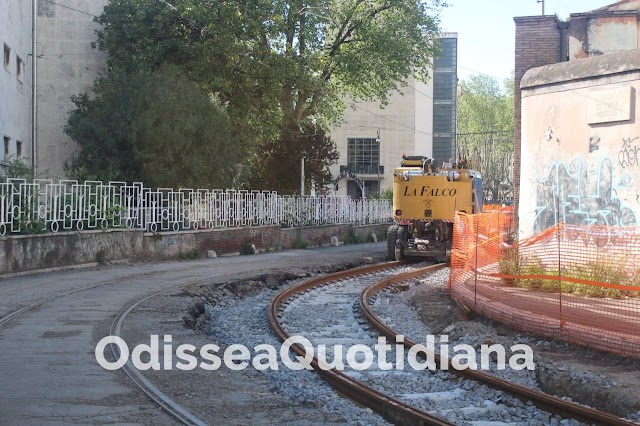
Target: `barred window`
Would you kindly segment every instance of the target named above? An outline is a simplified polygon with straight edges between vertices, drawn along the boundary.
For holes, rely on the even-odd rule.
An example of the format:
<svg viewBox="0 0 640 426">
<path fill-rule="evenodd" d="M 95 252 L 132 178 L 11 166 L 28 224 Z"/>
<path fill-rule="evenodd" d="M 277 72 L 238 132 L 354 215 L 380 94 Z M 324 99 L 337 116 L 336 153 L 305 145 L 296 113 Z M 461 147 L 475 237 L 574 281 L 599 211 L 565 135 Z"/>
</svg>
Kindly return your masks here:
<svg viewBox="0 0 640 426">
<path fill-rule="evenodd" d="M 347 162 L 349 166 L 378 166 L 380 161 L 380 145 L 376 138 L 348 138 Z"/>
</svg>

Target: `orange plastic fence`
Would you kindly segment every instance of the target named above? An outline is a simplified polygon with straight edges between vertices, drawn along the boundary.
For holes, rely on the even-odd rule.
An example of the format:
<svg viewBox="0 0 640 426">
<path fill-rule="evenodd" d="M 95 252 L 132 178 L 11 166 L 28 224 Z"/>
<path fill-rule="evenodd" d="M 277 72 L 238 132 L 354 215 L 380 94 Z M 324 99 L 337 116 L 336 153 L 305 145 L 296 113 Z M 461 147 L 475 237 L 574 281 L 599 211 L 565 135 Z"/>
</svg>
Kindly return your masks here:
<svg viewBox="0 0 640 426">
<path fill-rule="evenodd" d="M 475 215 L 455 214 L 451 267 L 450 294 L 455 300 L 480 314 L 523 331 L 627 356 L 640 357 L 640 227 L 579 226 L 562 224 L 518 243 L 513 243 L 513 210 L 491 209 L 487 212 Z"/>
</svg>

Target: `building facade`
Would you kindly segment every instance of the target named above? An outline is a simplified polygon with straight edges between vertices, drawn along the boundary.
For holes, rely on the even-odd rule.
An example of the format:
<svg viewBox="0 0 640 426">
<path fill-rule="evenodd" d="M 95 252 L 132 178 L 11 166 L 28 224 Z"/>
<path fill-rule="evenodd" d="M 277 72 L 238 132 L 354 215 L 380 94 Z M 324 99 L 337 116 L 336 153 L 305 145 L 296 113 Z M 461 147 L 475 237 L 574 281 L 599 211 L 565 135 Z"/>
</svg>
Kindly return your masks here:
<svg viewBox="0 0 640 426">
<path fill-rule="evenodd" d="M 78 147 L 63 131 L 70 112 L 76 108 L 71 100 L 72 96 L 89 92 L 95 80 L 106 67 L 106 55 L 98 50 L 91 47 L 91 42 L 96 40 L 95 32 L 100 26 L 92 20 L 101 13 L 108 0 L 76 0 L 67 6 L 57 2 L 38 1 L 37 13 L 37 81 L 36 166 L 38 175 L 53 178 L 64 178 L 64 163 Z"/>
<path fill-rule="evenodd" d="M 436 165 L 455 157 L 457 96 L 457 33 L 444 34 L 441 40 L 442 53 L 434 62 L 432 77 L 427 84 L 410 79 L 401 91 L 391 94 L 388 104 L 383 109 L 378 102 L 361 102 L 351 103 L 340 125 L 331 131 L 330 135 L 337 146 L 340 157 L 337 164 L 332 167 L 332 174 L 336 179 L 336 194 L 357 197 L 367 197 L 392 188 L 394 168 L 399 166 L 403 155 L 422 155 L 434 159 Z"/>
<path fill-rule="evenodd" d="M 0 157 L 0 177 L 3 176 L 9 162 L 18 159 L 29 162 L 31 157 L 32 125 L 32 80 L 31 76 L 32 60 L 32 45 L 31 41 L 32 21 L 32 13 L 31 2 L 22 0 L 0 0 L 0 42 L 3 47 L 3 66 L 0 70 L 0 134 L 3 138 L 2 151 Z"/>
<path fill-rule="evenodd" d="M 632 116 L 620 120 L 603 118 L 596 122 L 590 120 L 589 115 L 600 109 L 609 111 L 611 102 L 621 102 L 628 106 L 636 104 L 631 76 L 636 70 L 625 68 L 640 48 L 640 0 L 623 0 L 589 12 L 571 14 L 566 23 L 553 16 L 516 17 L 515 96 L 514 195 L 520 223 L 520 237 L 528 236 L 549 224 L 549 212 L 554 211 L 553 220 L 576 224 L 577 211 L 589 220 L 584 223 L 615 224 L 631 223 L 628 219 L 612 220 L 614 214 L 604 221 L 592 220 L 597 214 L 584 216 L 585 205 L 571 207 L 573 201 L 581 198 L 574 189 L 562 186 L 571 179 L 557 183 L 555 195 L 546 194 L 535 184 L 540 180 L 546 182 L 545 171 L 541 169 L 541 165 L 569 171 L 580 165 L 587 165 L 593 170 L 600 170 L 601 162 L 609 161 L 610 168 L 606 174 L 611 180 L 626 177 L 619 168 L 624 167 L 612 153 L 617 145 L 624 151 L 624 140 L 620 139 L 616 129 L 635 130 L 632 124 L 637 119 Z M 623 199 L 624 208 L 640 216 L 640 206 Z M 629 60 L 619 65 L 620 71 L 612 72 L 617 54 Z M 599 211 L 608 211 L 613 197 L 598 201 L 603 207 Z M 625 189 L 615 181 L 610 193 L 624 193 Z M 591 204 L 599 197 L 596 190 L 590 197 L 584 194 Z M 542 155 L 546 151 L 553 152 L 555 156 L 548 158 Z M 561 194 L 571 194 L 571 200 L 562 199 Z M 631 94 L 619 95 L 617 91 L 629 90 Z M 617 73 L 625 76 L 610 76 Z M 616 208 L 621 208 L 619 199 Z"/>
<path fill-rule="evenodd" d="M 564 62 L 578 60 L 611 52 L 632 49 L 640 47 L 640 0 L 623 0 L 589 12 L 571 14 L 568 22 L 563 22 L 555 16 L 514 17 L 516 28 L 515 53 L 515 117 L 514 130 L 515 134 L 514 149 L 514 196 L 516 211 L 519 211 L 521 174 L 526 172 L 521 168 L 522 126 L 522 104 L 521 81 L 526 72 L 533 68 Z"/>
</svg>

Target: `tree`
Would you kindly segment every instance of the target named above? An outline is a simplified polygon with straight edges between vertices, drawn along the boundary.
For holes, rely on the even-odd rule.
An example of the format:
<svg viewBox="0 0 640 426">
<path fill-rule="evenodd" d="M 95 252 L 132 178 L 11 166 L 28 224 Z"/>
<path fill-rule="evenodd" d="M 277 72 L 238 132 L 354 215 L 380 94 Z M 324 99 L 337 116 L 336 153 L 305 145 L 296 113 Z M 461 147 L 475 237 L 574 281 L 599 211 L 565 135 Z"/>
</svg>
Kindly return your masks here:
<svg viewBox="0 0 640 426">
<path fill-rule="evenodd" d="M 146 89 L 138 105 L 138 114 L 135 121 L 133 143 L 142 167 L 142 175 L 145 182 L 155 187 L 216 188 L 230 187 L 235 174 L 233 166 L 245 157 L 245 147 L 233 135 L 229 118 L 218 100 L 210 96 L 186 78 L 175 67 L 167 67 L 153 74 L 146 83 Z"/>
<path fill-rule="evenodd" d="M 226 108 L 233 125 L 234 133 L 255 144 L 285 142 L 293 130 L 303 135 L 308 125 L 325 128 L 336 122 L 344 110 L 343 100 L 347 94 L 354 100 L 377 99 L 386 102 L 390 93 L 400 88 L 410 75 L 422 81 L 428 79 L 433 56 L 437 51 L 438 24 L 435 11 L 443 6 L 443 0 L 418 1 L 414 0 L 236 0 L 223 1 L 171 0 L 172 7 L 158 0 L 111 0 L 98 20 L 104 27 L 98 34 L 97 46 L 109 54 L 109 71 L 123 70 L 129 73 L 154 71 L 167 62 L 178 66 L 193 81 L 217 97 Z M 298 150 L 292 156 L 302 155 Z"/>
<path fill-rule="evenodd" d="M 498 82 L 494 77 L 483 75 L 474 75 L 468 80 L 461 83 L 461 94 L 458 106 L 458 149 L 460 157 L 471 161 L 472 165 L 483 175 L 483 191 L 486 198 L 496 201 L 512 195 L 513 178 L 512 174 L 513 154 L 513 76 L 504 82 L 505 90 L 501 90 Z"/>
<path fill-rule="evenodd" d="M 71 112 L 64 130 L 78 145 L 78 149 L 65 164 L 65 171 L 69 177 L 80 180 L 100 180 L 104 181 L 117 180 L 129 182 L 142 180 L 141 164 L 133 145 L 133 135 L 138 103 L 149 74 L 129 75 L 123 72 L 112 71 L 105 77 L 98 79 L 93 86 L 94 97 L 84 94 L 71 98 L 77 108 Z"/>
<path fill-rule="evenodd" d="M 319 188 L 331 182 L 331 175 L 329 168 L 339 157 L 335 144 L 320 127 L 309 124 L 305 124 L 302 131 L 295 127 L 285 130 L 280 138 L 274 141 L 266 140 L 258 146 L 254 158 L 251 186 L 276 191 L 287 194 L 299 193 L 301 170 L 301 158 L 305 156 L 305 188 L 313 186 Z"/>
<path fill-rule="evenodd" d="M 129 75 L 119 71 L 112 71 L 94 85 L 95 98 L 84 95 L 73 98 L 77 108 L 71 114 L 65 130 L 80 148 L 66 165 L 66 171 L 71 177 L 81 180 L 101 180 L 142 181 L 154 187 L 189 187 L 222 188 L 230 185 L 233 174 L 233 165 L 244 157 L 245 149 L 232 135 L 230 121 L 220 103 L 190 81 L 175 66 L 166 66 L 153 72 Z"/>
</svg>

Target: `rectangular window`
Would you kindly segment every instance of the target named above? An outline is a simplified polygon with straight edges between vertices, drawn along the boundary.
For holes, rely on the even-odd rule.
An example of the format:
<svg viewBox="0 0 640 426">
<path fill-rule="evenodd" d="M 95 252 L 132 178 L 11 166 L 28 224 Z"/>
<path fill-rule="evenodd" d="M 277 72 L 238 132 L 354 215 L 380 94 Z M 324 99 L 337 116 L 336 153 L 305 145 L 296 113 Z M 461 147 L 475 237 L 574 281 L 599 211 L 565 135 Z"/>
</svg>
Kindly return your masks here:
<svg viewBox="0 0 640 426">
<path fill-rule="evenodd" d="M 22 145 L 22 141 L 17 141 L 16 144 L 16 158 L 18 159 L 22 159 L 23 152 Z"/>
<path fill-rule="evenodd" d="M 10 66 L 11 50 L 5 43 L 4 46 L 4 66 L 6 70 L 10 72 Z"/>
<path fill-rule="evenodd" d="M 9 159 L 10 154 L 9 148 L 10 150 L 10 138 L 6 136 L 4 136 L 4 161 L 8 161 Z"/>
<path fill-rule="evenodd" d="M 347 162 L 352 171 L 357 174 L 376 174 L 380 161 L 380 145 L 376 138 L 348 138 Z"/>
<path fill-rule="evenodd" d="M 24 76 L 24 64 L 23 60 L 19 57 L 17 55 L 16 60 L 16 71 L 17 79 L 21 82 L 23 82 Z"/>
</svg>

